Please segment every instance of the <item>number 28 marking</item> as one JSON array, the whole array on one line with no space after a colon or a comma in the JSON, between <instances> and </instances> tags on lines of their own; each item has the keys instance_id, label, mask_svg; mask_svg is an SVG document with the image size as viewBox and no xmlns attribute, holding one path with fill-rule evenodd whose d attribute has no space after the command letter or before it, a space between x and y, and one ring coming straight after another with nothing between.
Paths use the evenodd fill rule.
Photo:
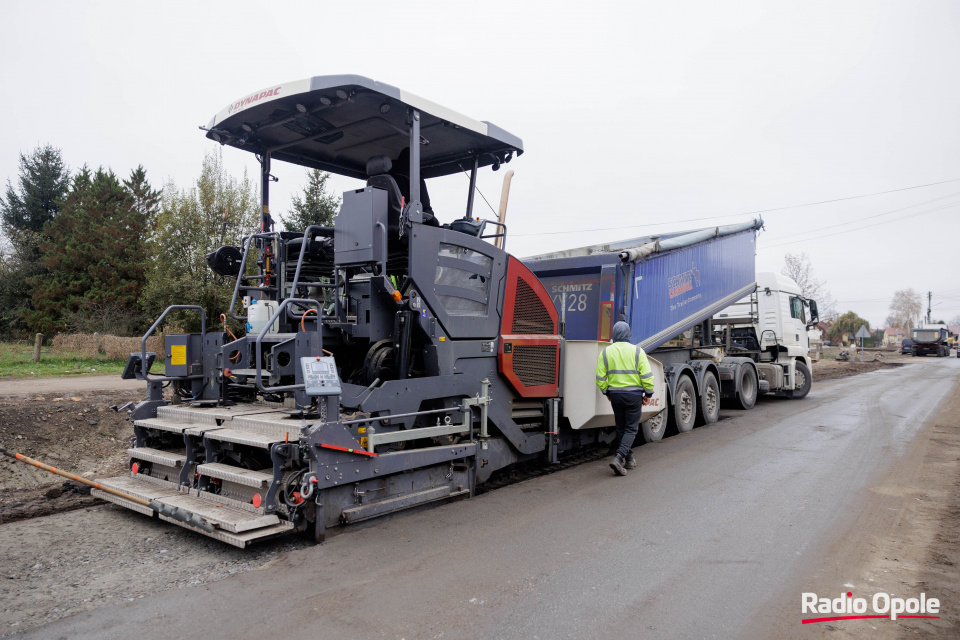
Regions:
<instances>
[{"instance_id":1,"label":"number 28 marking","mask_svg":"<svg viewBox=\"0 0 960 640\"><path fill-rule=\"evenodd\" d=\"M566 303L568 312L586 311L587 307L587 303L588 301L587 294L568 294ZM563 301L561 296L557 296L555 300L559 305Z\"/></svg>"}]
</instances>

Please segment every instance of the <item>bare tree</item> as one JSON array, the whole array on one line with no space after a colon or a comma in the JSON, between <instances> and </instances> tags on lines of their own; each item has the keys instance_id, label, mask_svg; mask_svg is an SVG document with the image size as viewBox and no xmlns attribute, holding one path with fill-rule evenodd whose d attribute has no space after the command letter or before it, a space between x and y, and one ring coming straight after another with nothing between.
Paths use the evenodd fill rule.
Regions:
<instances>
[{"instance_id":1,"label":"bare tree","mask_svg":"<svg viewBox=\"0 0 960 640\"><path fill-rule=\"evenodd\" d=\"M804 298L811 299L817 302L820 319L834 318L838 315L835 302L826 287L826 282L815 278L809 256L804 252L797 254L786 253L785 258L785 265L781 273L795 281L799 287Z\"/></svg>"},{"instance_id":2,"label":"bare tree","mask_svg":"<svg viewBox=\"0 0 960 640\"><path fill-rule=\"evenodd\" d=\"M923 305L921 295L911 288L903 290L899 290L895 292L890 305L890 314L887 319L888 326L901 328L908 330L917 324L923 313Z\"/></svg>"}]
</instances>

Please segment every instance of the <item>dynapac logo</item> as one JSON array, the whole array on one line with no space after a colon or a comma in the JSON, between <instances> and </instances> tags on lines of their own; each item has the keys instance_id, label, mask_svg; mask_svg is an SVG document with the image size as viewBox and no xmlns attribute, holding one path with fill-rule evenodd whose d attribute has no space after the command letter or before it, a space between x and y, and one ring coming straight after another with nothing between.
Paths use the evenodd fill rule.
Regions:
<instances>
[{"instance_id":1,"label":"dynapac logo","mask_svg":"<svg viewBox=\"0 0 960 640\"><path fill-rule=\"evenodd\" d=\"M820 598L816 593L806 592L801 595L801 614L836 614L832 616L801 619L802 624L848 620L888 618L893 621L902 618L918 618L939 619L940 615L929 615L939 613L940 603L938 598L927 597L924 592L917 597L904 599L884 592L878 592L870 599L854 597L852 592L841 593L837 598Z\"/></svg>"},{"instance_id":2,"label":"dynapac logo","mask_svg":"<svg viewBox=\"0 0 960 640\"><path fill-rule=\"evenodd\" d=\"M691 270L682 273L668 279L669 297L673 298L692 290L695 286L700 287L700 273L696 266L692 266Z\"/></svg>"},{"instance_id":3,"label":"dynapac logo","mask_svg":"<svg viewBox=\"0 0 960 640\"><path fill-rule=\"evenodd\" d=\"M277 87L255 94L249 96L236 102L228 107L228 113L232 113L234 110L238 110L247 105L267 97L271 97L279 95L282 86L277 86Z\"/></svg>"}]
</instances>

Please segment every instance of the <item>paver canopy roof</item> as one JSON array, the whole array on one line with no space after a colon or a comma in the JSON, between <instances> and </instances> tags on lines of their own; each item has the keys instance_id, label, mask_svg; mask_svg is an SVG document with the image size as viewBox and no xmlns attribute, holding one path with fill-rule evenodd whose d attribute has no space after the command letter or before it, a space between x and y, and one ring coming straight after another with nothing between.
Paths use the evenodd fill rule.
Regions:
<instances>
[{"instance_id":1,"label":"paver canopy roof","mask_svg":"<svg viewBox=\"0 0 960 640\"><path fill-rule=\"evenodd\" d=\"M521 139L490 123L478 121L392 86L357 75L316 76L317 77L275 85L237 99L216 115L207 126L207 137L222 143L259 154L269 151L272 158L361 179L366 177L366 161L373 157L385 155L394 160L409 143L408 111L412 108L421 113L421 171L424 179L471 170L475 156L479 158L479 166L501 163L523 152Z\"/></svg>"}]
</instances>

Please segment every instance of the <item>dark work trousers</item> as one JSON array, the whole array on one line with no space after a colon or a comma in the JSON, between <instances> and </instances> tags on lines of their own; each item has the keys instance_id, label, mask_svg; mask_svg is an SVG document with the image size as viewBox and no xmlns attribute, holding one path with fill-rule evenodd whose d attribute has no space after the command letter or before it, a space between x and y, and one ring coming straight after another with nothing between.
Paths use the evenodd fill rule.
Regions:
<instances>
[{"instance_id":1,"label":"dark work trousers","mask_svg":"<svg viewBox=\"0 0 960 640\"><path fill-rule=\"evenodd\" d=\"M610 399L615 418L617 435L620 443L617 453L626 460L631 454L631 449L638 432L642 409L643 394L636 394L611 392L607 395Z\"/></svg>"}]
</instances>

